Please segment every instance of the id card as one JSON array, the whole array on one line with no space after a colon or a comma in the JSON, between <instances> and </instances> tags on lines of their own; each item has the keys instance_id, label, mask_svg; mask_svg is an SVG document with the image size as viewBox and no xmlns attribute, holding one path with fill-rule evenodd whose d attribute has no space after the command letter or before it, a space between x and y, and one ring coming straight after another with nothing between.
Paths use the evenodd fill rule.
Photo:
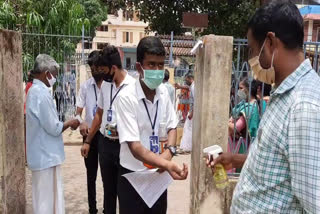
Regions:
<instances>
[{"instance_id":1,"label":"id card","mask_svg":"<svg viewBox=\"0 0 320 214\"><path fill-rule=\"evenodd\" d=\"M93 109L93 116L94 118L97 110L97 107L96 105Z\"/></svg>"},{"instance_id":2,"label":"id card","mask_svg":"<svg viewBox=\"0 0 320 214\"><path fill-rule=\"evenodd\" d=\"M158 154L159 152L159 140L158 136L151 136L149 137L150 147L150 151L152 151L154 153Z\"/></svg>"},{"instance_id":3,"label":"id card","mask_svg":"<svg viewBox=\"0 0 320 214\"><path fill-rule=\"evenodd\" d=\"M107 121L110 122L112 121L112 111L110 108L107 112Z\"/></svg>"}]
</instances>

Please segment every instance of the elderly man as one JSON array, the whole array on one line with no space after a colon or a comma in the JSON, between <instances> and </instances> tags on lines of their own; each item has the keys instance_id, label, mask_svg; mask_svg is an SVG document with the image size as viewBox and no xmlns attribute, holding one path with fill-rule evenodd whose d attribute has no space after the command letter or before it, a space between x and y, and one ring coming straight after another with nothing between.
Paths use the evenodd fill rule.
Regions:
<instances>
[{"instance_id":1,"label":"elderly man","mask_svg":"<svg viewBox=\"0 0 320 214\"><path fill-rule=\"evenodd\" d=\"M53 58L45 54L41 54L37 56L32 74L34 77L33 84L28 93L26 105L26 130L27 158L28 166L32 173L33 214L61 214L65 213L64 208L64 202L63 191L60 167L65 158L64 151L64 147L62 137L62 132L70 127L76 129L79 125L79 121L75 119L63 123L59 121L56 109L49 88L54 85L58 72L59 66Z\"/></svg>"}]
</instances>

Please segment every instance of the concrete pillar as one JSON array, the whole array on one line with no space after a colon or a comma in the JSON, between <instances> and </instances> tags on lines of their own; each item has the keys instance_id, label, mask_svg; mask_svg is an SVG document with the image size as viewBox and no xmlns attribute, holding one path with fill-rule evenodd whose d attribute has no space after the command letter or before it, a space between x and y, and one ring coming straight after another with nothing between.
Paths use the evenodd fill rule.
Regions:
<instances>
[{"instance_id":1,"label":"concrete pillar","mask_svg":"<svg viewBox=\"0 0 320 214\"><path fill-rule=\"evenodd\" d=\"M195 84L195 100L193 126L193 145L191 167L191 202L190 213L194 214L225 213L225 203L226 191L218 191L215 187L211 170L207 169L204 161L202 152L203 148L213 145L220 145L225 152L227 150L228 134L229 105L231 81L232 63L233 41L233 37L218 36L210 35L203 38L204 46L198 49L196 59Z\"/></svg>"},{"instance_id":2,"label":"concrete pillar","mask_svg":"<svg viewBox=\"0 0 320 214\"><path fill-rule=\"evenodd\" d=\"M23 104L23 97L22 64L22 51L21 34L13 31L0 30L0 214L9 214L13 213L17 214L24 213L25 209L25 166L24 143L24 127Z\"/></svg>"}]
</instances>

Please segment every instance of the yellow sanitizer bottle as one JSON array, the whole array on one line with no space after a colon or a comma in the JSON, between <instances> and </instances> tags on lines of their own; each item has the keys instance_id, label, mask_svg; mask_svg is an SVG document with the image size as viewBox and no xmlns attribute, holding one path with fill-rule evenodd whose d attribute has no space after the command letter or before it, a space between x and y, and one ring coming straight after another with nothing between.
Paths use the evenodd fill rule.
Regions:
<instances>
[{"instance_id":1,"label":"yellow sanitizer bottle","mask_svg":"<svg viewBox=\"0 0 320 214\"><path fill-rule=\"evenodd\" d=\"M228 178L226 171L223 166L224 165L218 164L215 167L215 172L213 176L214 182L215 184L218 189L224 189L229 185ZM212 158L214 159L218 158L218 157L223 151L221 147L217 145L215 145L204 149L203 152L210 156L214 157Z\"/></svg>"}]
</instances>

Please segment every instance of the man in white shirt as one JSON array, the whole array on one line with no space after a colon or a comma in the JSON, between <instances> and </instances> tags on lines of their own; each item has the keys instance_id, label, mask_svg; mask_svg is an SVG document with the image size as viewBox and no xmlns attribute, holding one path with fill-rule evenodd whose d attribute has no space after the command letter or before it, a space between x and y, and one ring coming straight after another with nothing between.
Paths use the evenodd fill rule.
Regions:
<instances>
[{"instance_id":1,"label":"man in white shirt","mask_svg":"<svg viewBox=\"0 0 320 214\"><path fill-rule=\"evenodd\" d=\"M91 69L92 77L83 83L80 87L79 94L77 100L77 117L81 117L84 108L86 113L85 120L81 123L80 128L80 132L83 137L84 142L88 134L98 107L98 98L100 93L100 89L103 81L103 73L97 71L96 64L99 58L99 51L92 51L89 55L88 59L88 63ZM89 214L95 214L98 212L96 204L96 182L98 167L98 141L100 137L100 132L97 132L93 138L91 142L90 150L87 157L88 158L84 158L86 168L87 178L88 204L89 208Z\"/></svg>"},{"instance_id":2,"label":"man in white shirt","mask_svg":"<svg viewBox=\"0 0 320 214\"><path fill-rule=\"evenodd\" d=\"M114 106L114 102L121 93L124 88L133 83L134 85L135 79L130 76L122 67L120 55L117 48L113 46L106 46L100 54L99 60L96 68L104 73L104 82L102 83L100 95L98 101L98 108L93 121L91 128L82 148L82 155L87 158L91 147L92 140L96 133L100 129L100 136L98 149L99 153L99 159L103 183L104 189L104 213L112 214L116 214L117 191L119 160L119 153L120 149L119 138L117 132L117 125L116 114Z\"/></svg>"},{"instance_id":3,"label":"man in white shirt","mask_svg":"<svg viewBox=\"0 0 320 214\"><path fill-rule=\"evenodd\" d=\"M155 37L145 37L139 43L137 50L137 62L136 66L141 78L133 85L128 86L118 97L116 101L117 122L121 146L120 155L120 169L118 184L118 191L120 210L120 214L142 214L155 213L162 214L166 213L167 207L167 191L164 192L150 209L141 197L129 182L123 175L135 171L145 170L153 166L160 169L160 173L166 169L174 179L186 179L188 172L186 164L182 170L178 165L171 161L172 156L175 155L176 131L176 127L178 122L166 88L161 86L164 76L164 72L165 50L159 38ZM167 147L159 154L162 149L159 136L160 130L160 123L167 137Z\"/></svg>"},{"instance_id":4,"label":"man in white shirt","mask_svg":"<svg viewBox=\"0 0 320 214\"><path fill-rule=\"evenodd\" d=\"M165 70L165 74L164 78L163 83L167 89L170 97L170 99L173 105L174 108L175 106L175 90L173 86L169 83L170 75L169 71L166 68Z\"/></svg>"},{"instance_id":5,"label":"man in white shirt","mask_svg":"<svg viewBox=\"0 0 320 214\"><path fill-rule=\"evenodd\" d=\"M76 129L79 125L79 121L76 119L71 120L64 123L59 121L56 109L49 88L54 85L58 72L59 66L53 58L45 54L41 54L37 56L32 74L34 77L33 84L28 92L26 104L26 132L27 160L29 169L32 171L32 182L33 214L65 214L61 169L61 165L65 159L64 150L64 146L62 138L62 132L69 127Z\"/></svg>"}]
</instances>

